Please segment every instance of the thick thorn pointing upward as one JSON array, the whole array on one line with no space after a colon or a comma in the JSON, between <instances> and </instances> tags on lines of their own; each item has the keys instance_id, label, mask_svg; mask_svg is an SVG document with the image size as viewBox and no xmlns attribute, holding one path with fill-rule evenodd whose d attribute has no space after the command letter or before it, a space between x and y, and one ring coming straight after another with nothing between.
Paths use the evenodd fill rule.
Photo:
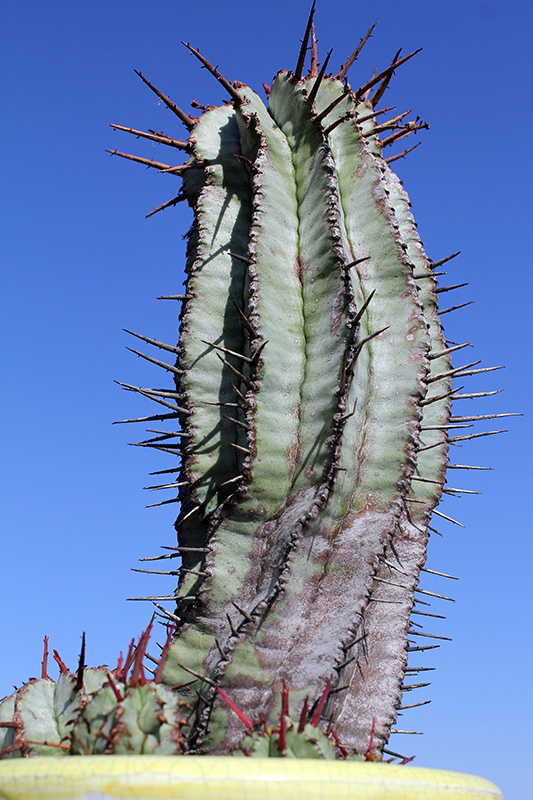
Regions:
<instances>
[{"instance_id":1,"label":"thick thorn pointing upward","mask_svg":"<svg viewBox=\"0 0 533 800\"><path fill-rule=\"evenodd\" d=\"M294 79L297 81L301 80L302 76L309 39L313 23L313 19L315 10L315 2L313 1L307 24L306 30L302 42L294 75Z\"/></svg>"},{"instance_id":2,"label":"thick thorn pointing upward","mask_svg":"<svg viewBox=\"0 0 533 800\"><path fill-rule=\"evenodd\" d=\"M228 80L223 77L216 67L215 67L201 55L199 51L193 48L189 43L182 41L182 44L194 55L198 58L205 68L209 70L213 76L217 79L230 95L235 102L239 105L243 103L243 99Z\"/></svg>"},{"instance_id":3,"label":"thick thorn pointing upward","mask_svg":"<svg viewBox=\"0 0 533 800\"><path fill-rule=\"evenodd\" d=\"M394 62L387 68L374 77L365 84L357 91L356 96L358 98L362 97L368 90L378 83L385 77L421 51L421 47L398 61Z\"/></svg>"},{"instance_id":4,"label":"thick thorn pointing upward","mask_svg":"<svg viewBox=\"0 0 533 800\"><path fill-rule=\"evenodd\" d=\"M194 125L194 119L187 114L174 103L143 76L141 72L135 70L136 73L147 86L166 104L169 109L173 111L187 128L191 130Z\"/></svg>"},{"instance_id":5,"label":"thick thorn pointing upward","mask_svg":"<svg viewBox=\"0 0 533 800\"><path fill-rule=\"evenodd\" d=\"M343 65L335 77L338 80L342 80L345 76L349 69L352 65L357 59L363 47L368 39L371 35L377 23L377 19L370 28L359 44Z\"/></svg>"}]
</instances>

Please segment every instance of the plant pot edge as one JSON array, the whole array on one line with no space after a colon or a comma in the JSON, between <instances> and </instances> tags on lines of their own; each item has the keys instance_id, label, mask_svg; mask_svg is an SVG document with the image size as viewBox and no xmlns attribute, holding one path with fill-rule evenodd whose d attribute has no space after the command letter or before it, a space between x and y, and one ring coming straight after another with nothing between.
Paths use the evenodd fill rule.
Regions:
<instances>
[{"instance_id":1,"label":"plant pot edge","mask_svg":"<svg viewBox=\"0 0 533 800\"><path fill-rule=\"evenodd\" d=\"M503 795L495 784L478 776L438 769L374 763L297 759L270 759L206 756L179 758L172 756L69 756L22 759L11 759L0 762L0 799L5 800L81 800L89 795L92 800L100 798L152 800L291 800L375 800L503 800Z\"/></svg>"}]
</instances>

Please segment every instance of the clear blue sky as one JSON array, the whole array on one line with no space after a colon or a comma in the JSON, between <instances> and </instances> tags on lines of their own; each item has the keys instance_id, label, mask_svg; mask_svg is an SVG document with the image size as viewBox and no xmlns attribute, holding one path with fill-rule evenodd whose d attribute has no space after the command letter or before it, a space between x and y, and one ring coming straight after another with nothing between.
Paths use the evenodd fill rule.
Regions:
<instances>
[{"instance_id":1,"label":"clear blue sky","mask_svg":"<svg viewBox=\"0 0 533 800\"><path fill-rule=\"evenodd\" d=\"M82 630L86 630L90 663L109 663L146 624L151 608L124 600L128 596L172 591L173 583L129 572L139 557L158 554L159 546L173 544L173 507L144 509L154 496L142 491L148 472L170 466L165 457L125 446L137 433L111 421L149 413L143 400L120 391L112 379L149 386L161 376L126 351L125 327L168 342L176 341L176 307L155 297L180 291L183 278L184 241L191 214L183 205L145 221L146 212L178 193L179 179L108 157L103 150L116 147L165 161L170 153L109 129L111 122L183 136L186 132L132 72L139 69L186 110L191 100L218 105L225 94L179 43L189 39L227 75L258 89L282 67L293 68L310 1L232 2L38 2L5 3L2 21L2 287L2 597L0 696L38 672L44 633L69 665L75 665ZM474 355L488 366L506 364L507 370L470 379L473 392L503 387L503 394L481 401L462 401L461 412L522 411L527 416L508 420L509 434L481 439L461 448L459 461L495 467L492 472L450 474L449 484L482 490L483 496L447 500L441 508L467 526L438 525L445 537L430 542L429 568L459 575L459 582L427 580L425 586L457 598L437 632L454 638L425 662L437 667L425 696L432 704L409 712L404 726L424 731L424 736L395 738L392 748L417 756L415 764L469 771L490 777L505 790L507 800L527 798L525 753L531 743L531 607L529 578L532 524L526 506L531 484L531 378L528 370L531 317L531 52L532 11L529 2L464 1L378 0L370 6L339 0L318 3L317 20L320 52L334 48L333 65L340 65L377 16L379 25L349 79L354 87L388 64L399 47L424 50L398 73L384 99L400 111L410 108L432 123L421 148L395 166L410 195L423 240L433 260L460 249L463 254L449 265L446 283L471 283L452 299L476 303L446 318L448 338L476 344Z\"/></svg>"}]
</instances>

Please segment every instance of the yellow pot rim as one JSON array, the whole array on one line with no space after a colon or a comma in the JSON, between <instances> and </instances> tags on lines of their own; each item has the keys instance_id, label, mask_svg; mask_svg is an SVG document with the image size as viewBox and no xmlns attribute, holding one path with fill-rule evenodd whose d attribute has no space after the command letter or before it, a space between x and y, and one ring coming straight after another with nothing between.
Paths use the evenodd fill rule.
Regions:
<instances>
[{"instance_id":1,"label":"yellow pot rim","mask_svg":"<svg viewBox=\"0 0 533 800\"><path fill-rule=\"evenodd\" d=\"M339 762L320 760L268 759L224 757L107 756L12 759L0 762L0 798L6 800L130 800L244 800L503 800L503 795L495 785L484 778L455 772L417 767L361 762Z\"/></svg>"}]
</instances>

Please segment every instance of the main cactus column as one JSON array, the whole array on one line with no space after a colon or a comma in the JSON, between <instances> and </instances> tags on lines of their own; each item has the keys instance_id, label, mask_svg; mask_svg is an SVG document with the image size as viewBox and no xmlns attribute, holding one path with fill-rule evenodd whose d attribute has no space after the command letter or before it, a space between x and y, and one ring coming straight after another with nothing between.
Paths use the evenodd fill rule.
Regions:
<instances>
[{"instance_id":1,"label":"main cactus column","mask_svg":"<svg viewBox=\"0 0 533 800\"><path fill-rule=\"evenodd\" d=\"M179 420L180 429L161 431L143 444L181 455L180 479L167 486L179 488L178 547L165 558L181 557L177 592L171 598L149 598L178 625L166 662L164 681L177 688L191 708L189 746L193 752L229 753L243 735L243 722L223 701L222 694L255 718L273 719L280 711L282 685L288 686L291 715L328 694L321 716L324 725L333 722L340 741L359 752L384 748L400 707L410 643L410 616L421 567L425 562L429 520L442 494L447 460L453 374L450 353L439 321L435 273L417 234L406 193L382 155L381 131L393 129L393 139L428 125L419 122L400 124L405 114L378 126L375 107L400 59L355 92L344 77L360 46L335 78L318 71L314 43L310 75L303 77L303 63L311 29L309 24L295 72L280 71L268 91L268 106L247 86L226 81L197 51L187 45L229 92L232 102L192 119L146 81L190 129L188 142L165 141L189 150L189 162L177 168L136 159L183 176L183 190L173 202L186 198L195 212L190 235L178 347L141 339L177 354L175 366L147 357L175 375L175 391L141 390L166 408L152 419ZM177 601L172 613L158 605L164 599Z\"/></svg>"}]
</instances>

